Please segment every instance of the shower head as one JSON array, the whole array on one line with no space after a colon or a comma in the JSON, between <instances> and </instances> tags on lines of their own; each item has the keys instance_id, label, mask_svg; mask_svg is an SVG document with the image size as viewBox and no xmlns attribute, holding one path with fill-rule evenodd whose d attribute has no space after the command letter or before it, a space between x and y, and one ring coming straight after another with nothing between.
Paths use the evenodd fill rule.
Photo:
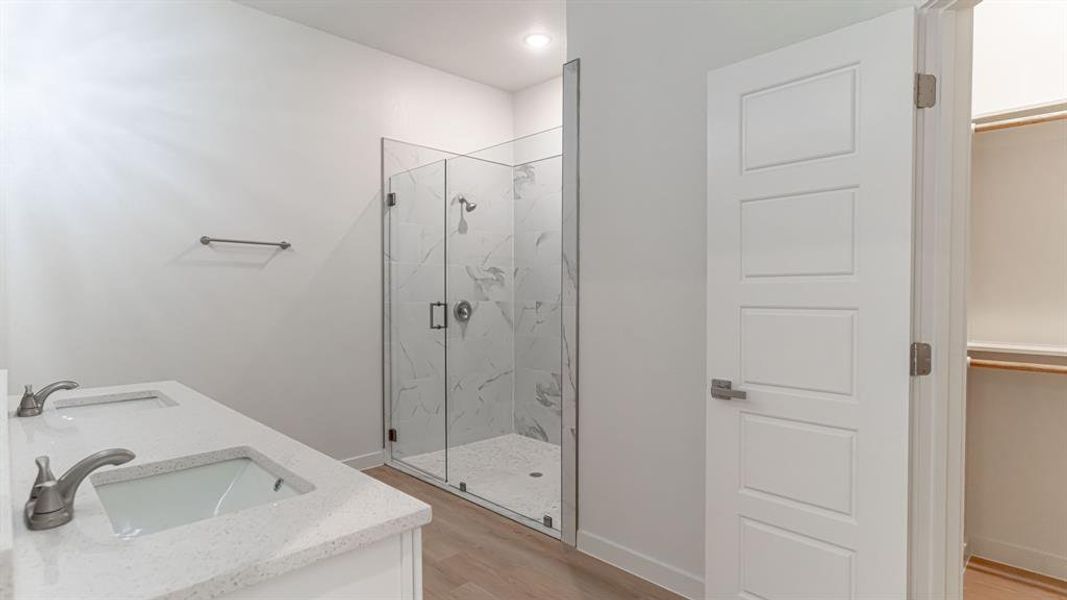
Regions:
<instances>
[{"instance_id":1,"label":"shower head","mask_svg":"<svg viewBox=\"0 0 1067 600\"><path fill-rule=\"evenodd\" d=\"M463 196L458 196L456 200L463 207L466 212L472 212L477 208L477 204L469 201Z\"/></svg>"}]
</instances>

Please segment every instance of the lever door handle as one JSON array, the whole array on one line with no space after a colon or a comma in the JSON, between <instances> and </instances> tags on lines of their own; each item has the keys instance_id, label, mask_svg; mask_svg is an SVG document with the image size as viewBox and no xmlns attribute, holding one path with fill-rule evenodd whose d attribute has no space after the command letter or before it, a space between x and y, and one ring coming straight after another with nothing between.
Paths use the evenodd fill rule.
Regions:
<instances>
[{"instance_id":1,"label":"lever door handle","mask_svg":"<svg viewBox=\"0 0 1067 600\"><path fill-rule=\"evenodd\" d=\"M747 394L745 391L732 389L732 383L730 380L718 379L712 379L711 384L711 397L719 399L747 399Z\"/></svg>"}]
</instances>

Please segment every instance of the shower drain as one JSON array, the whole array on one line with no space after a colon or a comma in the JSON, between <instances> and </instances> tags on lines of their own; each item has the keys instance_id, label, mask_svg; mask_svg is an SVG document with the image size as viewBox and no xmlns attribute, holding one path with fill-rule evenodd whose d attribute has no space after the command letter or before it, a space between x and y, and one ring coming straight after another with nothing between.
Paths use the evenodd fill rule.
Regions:
<instances>
[{"instance_id":1,"label":"shower drain","mask_svg":"<svg viewBox=\"0 0 1067 600\"><path fill-rule=\"evenodd\" d=\"M538 478L542 477L543 473L534 471L529 473L529 476L533 478Z\"/></svg>"}]
</instances>

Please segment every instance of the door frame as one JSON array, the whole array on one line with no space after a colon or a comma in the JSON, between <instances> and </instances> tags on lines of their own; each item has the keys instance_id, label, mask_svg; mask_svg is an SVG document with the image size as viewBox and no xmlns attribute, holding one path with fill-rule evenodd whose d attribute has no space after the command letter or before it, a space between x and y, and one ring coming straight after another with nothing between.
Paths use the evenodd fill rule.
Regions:
<instances>
[{"instance_id":1,"label":"door frame","mask_svg":"<svg viewBox=\"0 0 1067 600\"><path fill-rule=\"evenodd\" d=\"M909 560L909 598L962 599L964 559L964 478L967 359L966 308L971 158L971 81L973 9L981 0L926 0L919 10L918 71L933 74L938 78L936 106L916 112L915 240L913 341L929 343L933 346L931 375L913 378L912 395Z\"/></svg>"}]
</instances>

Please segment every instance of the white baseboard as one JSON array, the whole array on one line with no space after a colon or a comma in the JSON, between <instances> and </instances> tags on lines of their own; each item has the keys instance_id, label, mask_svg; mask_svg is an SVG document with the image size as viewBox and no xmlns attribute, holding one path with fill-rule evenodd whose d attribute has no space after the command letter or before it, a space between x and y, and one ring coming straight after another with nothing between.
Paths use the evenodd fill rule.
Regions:
<instances>
[{"instance_id":1,"label":"white baseboard","mask_svg":"<svg viewBox=\"0 0 1067 600\"><path fill-rule=\"evenodd\" d=\"M984 558L1037 573L1063 580L1067 580L1067 557L1048 553L1035 549L988 538L977 537L972 535L967 539L971 555Z\"/></svg>"},{"instance_id":2,"label":"white baseboard","mask_svg":"<svg viewBox=\"0 0 1067 600\"><path fill-rule=\"evenodd\" d=\"M704 583L701 577L661 562L653 558L586 531L578 530L577 535L577 546L580 551L669 590L692 600L704 598Z\"/></svg>"},{"instance_id":3,"label":"white baseboard","mask_svg":"<svg viewBox=\"0 0 1067 600\"><path fill-rule=\"evenodd\" d=\"M342 460L343 463L350 467L360 470L364 470L376 467L381 466L385 463L384 456L384 450L379 450L370 453Z\"/></svg>"}]
</instances>

